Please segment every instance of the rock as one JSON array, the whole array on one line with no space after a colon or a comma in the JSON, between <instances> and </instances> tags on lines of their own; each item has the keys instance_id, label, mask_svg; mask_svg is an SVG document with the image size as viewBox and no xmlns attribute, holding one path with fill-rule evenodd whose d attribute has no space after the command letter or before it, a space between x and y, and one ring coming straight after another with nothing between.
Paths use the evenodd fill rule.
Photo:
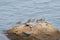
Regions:
<instances>
[{"instance_id":1,"label":"rock","mask_svg":"<svg viewBox=\"0 0 60 40\"><path fill-rule=\"evenodd\" d=\"M35 24L34 27L30 28L32 27L29 27L29 25L19 26L17 26L13 28L8 30L7 33L8 35L6 36L12 40L60 40L59 37L60 39L60 33L56 28L55 29L53 25L47 22L43 22L45 23Z\"/></svg>"}]
</instances>

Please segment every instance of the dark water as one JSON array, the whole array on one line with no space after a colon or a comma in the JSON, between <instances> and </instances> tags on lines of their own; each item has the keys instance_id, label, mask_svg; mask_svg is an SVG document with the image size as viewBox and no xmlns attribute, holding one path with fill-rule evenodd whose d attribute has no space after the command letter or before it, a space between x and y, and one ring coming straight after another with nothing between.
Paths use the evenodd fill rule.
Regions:
<instances>
[{"instance_id":1,"label":"dark water","mask_svg":"<svg viewBox=\"0 0 60 40\"><path fill-rule=\"evenodd\" d=\"M60 0L0 0L0 40L8 40L7 37L3 34L1 33L5 32L2 30L7 30L11 28L16 25L17 25L16 22L20 20L23 20L24 21L30 18L35 18L35 19L39 18L43 16L44 17L46 17L46 20L50 22L59 30L60 30Z\"/></svg>"}]
</instances>

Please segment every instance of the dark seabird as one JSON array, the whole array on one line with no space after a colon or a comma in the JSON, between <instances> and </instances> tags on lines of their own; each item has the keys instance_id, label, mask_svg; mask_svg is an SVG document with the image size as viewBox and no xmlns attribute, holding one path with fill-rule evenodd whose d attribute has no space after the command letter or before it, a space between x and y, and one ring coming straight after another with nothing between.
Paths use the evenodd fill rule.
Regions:
<instances>
[{"instance_id":1,"label":"dark seabird","mask_svg":"<svg viewBox=\"0 0 60 40\"><path fill-rule=\"evenodd\" d=\"M22 21L18 21L18 22L15 23L17 24L22 24Z\"/></svg>"},{"instance_id":2,"label":"dark seabird","mask_svg":"<svg viewBox=\"0 0 60 40\"><path fill-rule=\"evenodd\" d=\"M35 22L40 23L41 22L45 22L45 18L43 17L39 19Z\"/></svg>"},{"instance_id":3,"label":"dark seabird","mask_svg":"<svg viewBox=\"0 0 60 40\"><path fill-rule=\"evenodd\" d=\"M27 23L34 22L35 22L35 19L29 19L27 22Z\"/></svg>"}]
</instances>

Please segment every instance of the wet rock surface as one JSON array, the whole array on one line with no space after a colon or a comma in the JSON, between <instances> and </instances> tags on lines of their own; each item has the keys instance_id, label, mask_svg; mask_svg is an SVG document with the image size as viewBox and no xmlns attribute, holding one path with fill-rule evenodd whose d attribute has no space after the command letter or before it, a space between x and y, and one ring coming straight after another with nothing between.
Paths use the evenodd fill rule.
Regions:
<instances>
[{"instance_id":1,"label":"wet rock surface","mask_svg":"<svg viewBox=\"0 0 60 40\"><path fill-rule=\"evenodd\" d=\"M33 26L32 25L23 25L23 26L17 26L12 28L12 29L10 29L7 32L8 35L7 36L10 40L60 40L60 32L58 30L54 28L54 26L51 23L48 23L48 22L42 22L42 23L38 23L38 24L33 25ZM32 27L31 27L32 26Z\"/></svg>"}]
</instances>

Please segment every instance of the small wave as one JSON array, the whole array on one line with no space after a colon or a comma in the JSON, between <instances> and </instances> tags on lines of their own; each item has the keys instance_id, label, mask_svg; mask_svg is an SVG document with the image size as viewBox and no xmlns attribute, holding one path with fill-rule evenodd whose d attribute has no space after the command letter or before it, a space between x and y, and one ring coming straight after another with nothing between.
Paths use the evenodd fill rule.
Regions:
<instances>
[{"instance_id":1,"label":"small wave","mask_svg":"<svg viewBox=\"0 0 60 40\"><path fill-rule=\"evenodd\" d=\"M37 3L41 3L50 2L52 0L32 0Z\"/></svg>"}]
</instances>

